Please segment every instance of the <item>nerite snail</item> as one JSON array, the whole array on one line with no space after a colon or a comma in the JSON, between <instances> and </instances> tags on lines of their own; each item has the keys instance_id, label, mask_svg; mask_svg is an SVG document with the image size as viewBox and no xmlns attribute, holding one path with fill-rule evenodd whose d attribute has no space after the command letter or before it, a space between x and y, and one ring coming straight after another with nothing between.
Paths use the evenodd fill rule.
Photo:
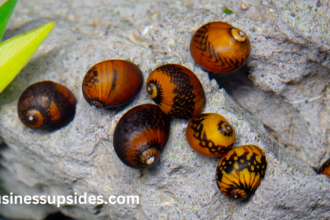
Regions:
<instances>
[{"instance_id":1,"label":"nerite snail","mask_svg":"<svg viewBox=\"0 0 330 220\"><path fill-rule=\"evenodd\" d=\"M160 155L164 148L168 140L169 135L170 123L168 116L163 113L159 108L159 107L153 104L142 104L131 109L123 115L117 124L114 133L114 139L113 143L115 151L121 161L128 166L134 168L143 169L152 167L159 161Z\"/></svg>"},{"instance_id":2,"label":"nerite snail","mask_svg":"<svg viewBox=\"0 0 330 220\"><path fill-rule=\"evenodd\" d=\"M186 133L186 137L189 144L195 151L202 155L209 157L218 157L222 156L231 149L235 141L235 131L232 125L222 116L218 114L214 113L204 113L192 119L187 126Z\"/></svg>"},{"instance_id":3,"label":"nerite snail","mask_svg":"<svg viewBox=\"0 0 330 220\"><path fill-rule=\"evenodd\" d=\"M46 80L48 81L44 81L38 82L27 87L21 95L18 102L18 114L21 121L28 127L33 129L42 128L57 129L62 127L66 125L74 118L76 107L76 99L73 93L66 87L58 83Z\"/></svg>"},{"instance_id":4,"label":"nerite snail","mask_svg":"<svg viewBox=\"0 0 330 220\"><path fill-rule=\"evenodd\" d=\"M220 74L230 73L239 69L244 65L250 53L250 42L246 34L241 30L227 23L219 21L215 21L203 25L195 32L191 40L190 49L191 54L196 63L200 65L205 70L209 72Z\"/></svg>"},{"instance_id":5,"label":"nerite snail","mask_svg":"<svg viewBox=\"0 0 330 220\"><path fill-rule=\"evenodd\" d=\"M106 60L96 64L89 69L86 74L83 80L82 89L83 95L87 102L92 106L98 108L112 108L121 106L129 103L135 98L142 87L143 81L143 75L139 67L132 63L128 61L122 60Z\"/></svg>"},{"instance_id":6,"label":"nerite snail","mask_svg":"<svg viewBox=\"0 0 330 220\"><path fill-rule=\"evenodd\" d=\"M148 95L156 102L162 111L166 114L173 118L189 119L200 114L204 108L205 102L205 94L202 86L200 82L196 76L192 71L185 67L177 64L167 64L159 67L154 70L149 76L147 80L146 87Z\"/></svg>"},{"instance_id":7,"label":"nerite snail","mask_svg":"<svg viewBox=\"0 0 330 220\"><path fill-rule=\"evenodd\" d=\"M236 147L223 156L218 165L216 171L216 175L217 185L221 192L229 198L235 199L239 199L243 200L251 195L257 188L261 182L265 175L267 164L266 157L262 149L254 145L246 145L244 146Z\"/></svg>"}]
</instances>

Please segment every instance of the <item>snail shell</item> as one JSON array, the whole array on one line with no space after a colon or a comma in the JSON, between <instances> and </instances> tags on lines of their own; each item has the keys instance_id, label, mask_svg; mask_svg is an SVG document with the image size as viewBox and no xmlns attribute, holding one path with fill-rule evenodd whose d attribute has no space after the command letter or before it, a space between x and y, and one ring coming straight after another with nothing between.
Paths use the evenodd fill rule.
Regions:
<instances>
[{"instance_id":1,"label":"snail shell","mask_svg":"<svg viewBox=\"0 0 330 220\"><path fill-rule=\"evenodd\" d=\"M246 34L241 30L227 23L219 21L215 21L203 25L195 32L191 40L190 49L191 54L196 63L200 65L206 71L219 74L229 73L240 69L245 63L250 53L250 42Z\"/></svg>"},{"instance_id":2,"label":"snail shell","mask_svg":"<svg viewBox=\"0 0 330 220\"><path fill-rule=\"evenodd\" d=\"M142 88L143 80L143 75L141 71L138 66L128 61L122 60L107 60L98 63L91 67L86 74L83 80L82 89L83 95L87 102L92 106L98 108L112 108L124 105L130 103L137 95Z\"/></svg>"},{"instance_id":3,"label":"snail shell","mask_svg":"<svg viewBox=\"0 0 330 220\"><path fill-rule=\"evenodd\" d=\"M319 169L318 168L317 174L323 174L329 177L330 179L330 159L329 159L325 161Z\"/></svg>"},{"instance_id":4,"label":"snail shell","mask_svg":"<svg viewBox=\"0 0 330 220\"><path fill-rule=\"evenodd\" d=\"M245 200L244 199L249 197L257 188L264 177L267 166L266 158L264 152L258 147L254 145L246 145L244 146L236 147L223 156L219 163L217 167L216 174L217 185L221 192L227 196L228 198Z\"/></svg>"},{"instance_id":5,"label":"snail shell","mask_svg":"<svg viewBox=\"0 0 330 220\"><path fill-rule=\"evenodd\" d=\"M189 123L186 130L186 137L189 144L195 151L202 155L209 157L218 157L222 156L231 149L235 141L235 131L232 125L222 116L218 114L214 113L204 113L192 119Z\"/></svg>"},{"instance_id":6,"label":"snail shell","mask_svg":"<svg viewBox=\"0 0 330 220\"><path fill-rule=\"evenodd\" d=\"M159 108L159 107L153 104L142 104L131 109L123 115L117 124L114 133L114 140L113 142L115 151L121 161L128 166L134 168L143 169L152 167L159 161L160 155L164 148L168 140L169 135L170 123L168 116L163 113Z\"/></svg>"},{"instance_id":7,"label":"snail shell","mask_svg":"<svg viewBox=\"0 0 330 220\"><path fill-rule=\"evenodd\" d=\"M202 86L200 82L194 73L187 68L183 66L175 64L167 64L159 67L154 70L150 75L147 80L146 86L148 95L154 100L158 105L163 112L173 118L189 119L200 114L204 108L205 102L205 94Z\"/></svg>"},{"instance_id":8,"label":"snail shell","mask_svg":"<svg viewBox=\"0 0 330 220\"><path fill-rule=\"evenodd\" d=\"M58 83L50 81L42 81L31 85L24 90L19 99L18 104L18 114L21 121L28 127L33 129L42 128L57 129L67 125L74 117L76 108L76 99L73 93L66 87Z\"/></svg>"}]
</instances>

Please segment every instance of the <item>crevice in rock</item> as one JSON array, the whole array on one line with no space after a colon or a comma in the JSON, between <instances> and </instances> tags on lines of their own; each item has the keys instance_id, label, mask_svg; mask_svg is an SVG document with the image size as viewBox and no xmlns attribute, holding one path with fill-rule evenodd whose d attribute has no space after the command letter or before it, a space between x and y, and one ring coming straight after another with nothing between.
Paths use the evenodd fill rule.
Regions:
<instances>
[{"instance_id":1,"label":"crevice in rock","mask_svg":"<svg viewBox=\"0 0 330 220\"><path fill-rule=\"evenodd\" d=\"M291 81L280 95L270 92L263 91L249 79L249 73L250 69L246 64L243 68L234 74L225 76L213 74L209 74L210 79L216 79L220 88L224 88L233 98L237 102L246 110L250 112L263 122L264 126L283 148L287 148L296 156L308 163L313 167L317 167L327 148L326 147L325 131L319 132L318 127L326 127L327 117L329 118L327 98L329 91L330 79L330 75L324 73L327 72L323 66L318 68L324 70L319 74L316 72L311 72L300 80L295 82ZM310 151L316 148L319 154L316 158L312 158ZM314 113L313 111L316 107L316 102L320 103ZM307 116L313 116L310 120ZM319 118L319 122L313 120ZM323 137L317 135L322 133ZM298 98L303 101L298 102ZM319 117L320 113L324 117ZM319 144L322 145L320 150Z\"/></svg>"},{"instance_id":2,"label":"crevice in rock","mask_svg":"<svg viewBox=\"0 0 330 220\"><path fill-rule=\"evenodd\" d=\"M94 211L94 215L99 215L101 213L104 206L104 204L100 204L96 206L95 205Z\"/></svg>"},{"instance_id":3,"label":"crevice in rock","mask_svg":"<svg viewBox=\"0 0 330 220\"><path fill-rule=\"evenodd\" d=\"M56 212L58 213L51 214L46 217L45 220L60 220L58 219L63 220L74 220L74 219L64 215L64 214L60 212Z\"/></svg>"}]
</instances>

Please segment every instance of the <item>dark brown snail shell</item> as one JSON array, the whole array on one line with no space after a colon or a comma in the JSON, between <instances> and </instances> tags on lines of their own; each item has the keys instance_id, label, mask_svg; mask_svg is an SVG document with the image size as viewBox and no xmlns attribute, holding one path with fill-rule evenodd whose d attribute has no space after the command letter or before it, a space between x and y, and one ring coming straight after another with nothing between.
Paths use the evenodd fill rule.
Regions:
<instances>
[{"instance_id":1,"label":"dark brown snail shell","mask_svg":"<svg viewBox=\"0 0 330 220\"><path fill-rule=\"evenodd\" d=\"M31 85L24 90L19 99L18 104L18 114L21 121L28 127L33 129L42 128L57 129L67 125L74 117L76 108L76 99L73 93L66 87L58 83L51 81L42 81Z\"/></svg>"},{"instance_id":2,"label":"dark brown snail shell","mask_svg":"<svg viewBox=\"0 0 330 220\"><path fill-rule=\"evenodd\" d=\"M106 60L96 64L89 69L86 74L83 80L82 89L83 95L87 102L92 106L98 108L112 108L121 106L127 104L132 101L137 95L141 89L143 84L143 74L138 66L128 61L122 60Z\"/></svg>"},{"instance_id":3,"label":"dark brown snail shell","mask_svg":"<svg viewBox=\"0 0 330 220\"><path fill-rule=\"evenodd\" d=\"M190 49L191 54L196 63L200 65L205 70L212 73L223 74L236 71L244 65L250 53L250 41L246 34L241 30L227 23L219 21L215 21L203 25L195 32L191 40Z\"/></svg>"},{"instance_id":4,"label":"dark brown snail shell","mask_svg":"<svg viewBox=\"0 0 330 220\"><path fill-rule=\"evenodd\" d=\"M161 110L172 118L188 119L199 115L202 111L205 105L205 94L202 85L196 75L192 71L185 67L177 64L167 64L159 67L154 70L149 76L147 80L146 87L148 95L157 103Z\"/></svg>"},{"instance_id":5,"label":"dark brown snail shell","mask_svg":"<svg viewBox=\"0 0 330 220\"><path fill-rule=\"evenodd\" d=\"M114 140L113 142L115 151L121 161L128 166L139 169L149 168L155 165L158 161L160 157L160 154L163 150L168 140L169 135L170 123L168 116L163 113L159 108L159 107L153 104L142 104L131 109L123 115L117 124L114 133Z\"/></svg>"}]
</instances>

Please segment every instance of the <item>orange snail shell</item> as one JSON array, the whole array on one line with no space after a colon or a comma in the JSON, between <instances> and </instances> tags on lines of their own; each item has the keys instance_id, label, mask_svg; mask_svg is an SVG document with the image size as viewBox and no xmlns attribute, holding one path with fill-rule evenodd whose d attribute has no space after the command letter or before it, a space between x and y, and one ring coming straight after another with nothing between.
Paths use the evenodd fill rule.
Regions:
<instances>
[{"instance_id":1,"label":"orange snail shell","mask_svg":"<svg viewBox=\"0 0 330 220\"><path fill-rule=\"evenodd\" d=\"M236 71L244 65L250 53L250 41L246 34L241 30L227 23L219 21L215 21L203 25L195 32L191 40L190 49L191 54L196 63L200 65L206 71L219 74L223 74Z\"/></svg>"},{"instance_id":2,"label":"orange snail shell","mask_svg":"<svg viewBox=\"0 0 330 220\"><path fill-rule=\"evenodd\" d=\"M83 80L82 89L84 97L89 104L94 107L99 108L112 108L120 106L127 104L132 101L137 95L141 89L143 82L143 75L141 71L138 66L128 61L122 60L106 60L96 64L89 69L85 76Z\"/></svg>"},{"instance_id":3,"label":"orange snail shell","mask_svg":"<svg viewBox=\"0 0 330 220\"><path fill-rule=\"evenodd\" d=\"M154 70L149 76L147 80L146 87L148 95L157 103L161 110L172 118L188 119L198 115L201 113L205 105L205 94L202 85L196 75L192 71L185 67L177 64L167 64L159 67Z\"/></svg>"}]
</instances>

